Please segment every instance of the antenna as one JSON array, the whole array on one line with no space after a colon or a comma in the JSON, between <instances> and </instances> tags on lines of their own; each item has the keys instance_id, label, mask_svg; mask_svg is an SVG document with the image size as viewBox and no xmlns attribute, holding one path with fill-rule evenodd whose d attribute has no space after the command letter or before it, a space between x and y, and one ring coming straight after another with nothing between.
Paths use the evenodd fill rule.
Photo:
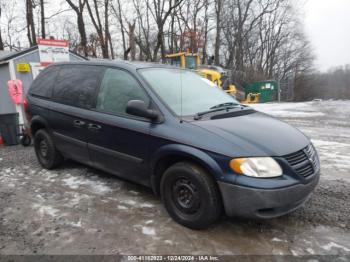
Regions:
<instances>
[{"instance_id":1,"label":"antenna","mask_svg":"<svg viewBox=\"0 0 350 262\"><path fill-rule=\"evenodd\" d=\"M183 123L183 85L182 72L183 74L182 70L184 69L180 68L180 100L181 98L180 105L180 123Z\"/></svg>"}]
</instances>

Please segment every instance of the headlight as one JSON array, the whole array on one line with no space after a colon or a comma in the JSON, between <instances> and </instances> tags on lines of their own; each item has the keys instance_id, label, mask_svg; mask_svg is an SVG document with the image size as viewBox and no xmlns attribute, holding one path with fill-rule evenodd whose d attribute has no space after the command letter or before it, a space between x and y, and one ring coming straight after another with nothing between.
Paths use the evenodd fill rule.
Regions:
<instances>
[{"instance_id":1,"label":"headlight","mask_svg":"<svg viewBox=\"0 0 350 262\"><path fill-rule=\"evenodd\" d=\"M232 159L230 162L230 168L236 173L252 177L263 178L270 178L282 176L282 170L280 166L273 158L269 157L260 157L256 158L244 158Z\"/></svg>"}]
</instances>

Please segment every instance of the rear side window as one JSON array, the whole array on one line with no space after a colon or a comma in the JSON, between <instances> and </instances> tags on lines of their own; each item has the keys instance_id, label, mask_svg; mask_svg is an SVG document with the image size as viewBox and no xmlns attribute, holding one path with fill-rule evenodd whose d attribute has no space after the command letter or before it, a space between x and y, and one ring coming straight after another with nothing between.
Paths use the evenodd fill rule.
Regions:
<instances>
[{"instance_id":1,"label":"rear side window","mask_svg":"<svg viewBox=\"0 0 350 262\"><path fill-rule=\"evenodd\" d=\"M51 66L40 73L38 77L35 79L30 88L29 93L32 95L44 98L51 98L53 88L59 68L56 66Z\"/></svg>"},{"instance_id":2,"label":"rear side window","mask_svg":"<svg viewBox=\"0 0 350 262\"><path fill-rule=\"evenodd\" d=\"M93 108L95 103L96 97L96 92L99 86L105 68L101 66L77 65L66 65L61 67L57 77L53 96L55 101L67 105L89 109Z\"/></svg>"}]
</instances>

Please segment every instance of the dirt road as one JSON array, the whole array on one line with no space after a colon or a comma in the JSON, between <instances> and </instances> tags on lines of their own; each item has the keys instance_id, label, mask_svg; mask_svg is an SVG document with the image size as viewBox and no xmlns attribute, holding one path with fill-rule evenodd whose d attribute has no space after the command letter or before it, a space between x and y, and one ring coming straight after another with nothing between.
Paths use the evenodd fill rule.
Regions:
<instances>
[{"instance_id":1,"label":"dirt road","mask_svg":"<svg viewBox=\"0 0 350 262\"><path fill-rule=\"evenodd\" d=\"M240 254L280 254L309 255L317 254L350 255L350 102L333 102L257 105L257 109L271 114L294 125L311 137L321 157L322 174L319 186L305 206L292 214L276 219L265 221L254 221L223 218L215 225L207 230L197 231L190 230L175 223L170 219L157 197L153 196L151 191L96 170L68 161L59 169L52 171L43 170L37 162L32 148L14 147L0 147L0 254L194 254L215 254L219 255Z\"/></svg>"}]
</instances>

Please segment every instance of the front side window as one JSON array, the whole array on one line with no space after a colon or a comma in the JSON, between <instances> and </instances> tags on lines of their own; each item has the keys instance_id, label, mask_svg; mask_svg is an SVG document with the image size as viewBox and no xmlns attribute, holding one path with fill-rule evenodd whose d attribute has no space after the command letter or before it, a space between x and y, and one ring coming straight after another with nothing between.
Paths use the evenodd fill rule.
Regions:
<instances>
[{"instance_id":1,"label":"front side window","mask_svg":"<svg viewBox=\"0 0 350 262\"><path fill-rule=\"evenodd\" d=\"M126 110L127 103L131 100L143 100L149 108L150 103L150 99L146 93L136 80L136 79L126 72L122 70L116 69L107 69L103 79L101 85L100 91L97 98L97 102L96 109L104 112L111 113L119 115L127 115Z\"/></svg>"},{"instance_id":2,"label":"front side window","mask_svg":"<svg viewBox=\"0 0 350 262\"><path fill-rule=\"evenodd\" d=\"M212 82L191 71L187 70L163 68L151 68L147 69L143 69L139 70L140 74L142 75L152 88L177 116L189 116L194 115L200 112L206 111L219 104L228 103L239 104L239 102L231 96L221 90Z\"/></svg>"}]
</instances>

